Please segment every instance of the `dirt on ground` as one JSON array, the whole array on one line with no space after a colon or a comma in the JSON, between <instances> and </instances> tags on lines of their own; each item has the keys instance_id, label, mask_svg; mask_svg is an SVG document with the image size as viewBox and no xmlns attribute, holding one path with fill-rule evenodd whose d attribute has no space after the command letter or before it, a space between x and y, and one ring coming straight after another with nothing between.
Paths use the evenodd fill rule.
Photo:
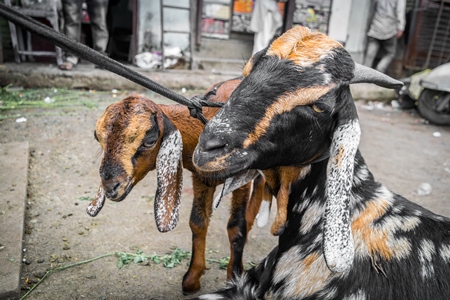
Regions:
<instances>
[{"instance_id":1,"label":"dirt on ground","mask_svg":"<svg viewBox=\"0 0 450 300\"><path fill-rule=\"evenodd\" d=\"M94 124L109 104L123 98L128 92L113 93L93 94L87 97L89 101L95 101L95 105L55 107L49 110L41 107L9 110L10 117L0 121L0 142L29 141L30 150L29 175L22 280L23 294L43 277L48 270L82 262L82 264L48 274L38 287L28 295L26 299L188 299L181 292L181 281L189 260L177 251L174 255L172 249L191 250L191 234L188 222L193 195L189 172L185 171L180 223L173 232L161 233L156 229L153 212L153 198L156 187L155 173L151 173L137 185L124 201L115 203L108 200L99 215L93 218L86 214L86 207L95 194L100 182L98 170L101 159L100 147L93 137ZM390 189L442 215L450 216L449 196L450 188L450 128L427 124L414 110L402 111L392 109L389 104L357 102L362 129L361 151L376 179L384 183ZM207 255L209 268L201 279L202 289L199 294L217 290L225 285L226 273L218 262L229 255L229 245L226 230L230 198L225 198L212 216L207 241ZM247 267L265 257L277 243L277 239L269 234L270 225L260 229L255 226L250 233L245 250L244 261ZM181 264L167 267L150 259L140 263L140 255L153 256L163 261L166 254L168 258L180 259ZM419 195L418 188L423 182L432 186L429 195ZM150 97L157 102L169 102L150 92ZM202 91L187 91L187 97ZM26 122L17 122L20 116L25 116ZM106 256L90 262L86 261L100 256ZM113 255L120 252L129 254Z\"/></svg>"}]
</instances>

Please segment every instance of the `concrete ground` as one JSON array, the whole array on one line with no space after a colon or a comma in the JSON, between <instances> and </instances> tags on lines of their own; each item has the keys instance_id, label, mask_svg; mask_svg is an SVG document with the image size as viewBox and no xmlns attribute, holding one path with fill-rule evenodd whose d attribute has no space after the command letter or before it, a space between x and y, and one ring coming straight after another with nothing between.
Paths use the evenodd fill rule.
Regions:
<instances>
[{"instance_id":1,"label":"concrete ground","mask_svg":"<svg viewBox=\"0 0 450 300\"><path fill-rule=\"evenodd\" d=\"M155 188L155 174L151 174L121 203L107 202L100 215L93 219L85 214L86 198L94 196L98 182L99 147L92 137L93 126L108 104L119 99L112 98L99 101L97 108L81 110L55 109L51 114L28 110L27 122L17 124L16 117L0 121L0 195L0 299L17 299L24 294L20 287L31 287L49 269L66 265L115 251L136 252L137 248L146 254L163 253L175 246L190 251L190 232L188 222L192 191L188 171L184 175L183 201L180 224L173 232L161 234L155 229L152 211L152 198ZM442 215L450 216L449 196L450 188L450 128L427 124L414 110L402 111L394 109L384 100L394 99L393 91L364 84L352 85L352 93L357 102L362 128L361 150L374 176L392 190ZM185 299L181 292L181 278L186 269L186 264L170 269L155 264L131 265L117 269L117 258L109 257L86 265L64 270L50 276L27 298L32 299ZM72 72L59 71L54 65L32 64L0 64L0 86L11 84L30 88L43 87L143 91L143 89L116 75L88 64L79 66ZM182 88L204 90L213 83L235 77L240 74L213 74L204 72L176 71L141 72L161 84L179 92ZM217 259L228 255L228 243L225 232L228 202L223 202L214 214L208 236L208 258ZM265 256L276 243L276 238L270 236L269 227L252 229L245 252L245 262L257 262ZM216 290L224 285L225 273L216 264L210 263L210 268L202 278L202 293ZM431 185L430 193L422 196L417 189L424 183ZM171 103L161 97L155 96L155 103Z\"/></svg>"}]
</instances>

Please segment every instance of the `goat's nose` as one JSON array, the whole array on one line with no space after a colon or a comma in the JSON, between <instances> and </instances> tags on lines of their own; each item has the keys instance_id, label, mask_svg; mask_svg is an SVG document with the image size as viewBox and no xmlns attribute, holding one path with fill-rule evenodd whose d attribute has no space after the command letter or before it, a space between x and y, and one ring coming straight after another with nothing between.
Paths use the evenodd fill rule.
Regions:
<instances>
[{"instance_id":1,"label":"goat's nose","mask_svg":"<svg viewBox=\"0 0 450 300\"><path fill-rule=\"evenodd\" d=\"M115 198L121 185L122 184L118 181L114 180L103 180L102 184L105 191L105 194L107 198Z\"/></svg>"},{"instance_id":2,"label":"goat's nose","mask_svg":"<svg viewBox=\"0 0 450 300\"><path fill-rule=\"evenodd\" d=\"M116 177L120 176L124 171L121 164L114 161L108 160L107 161L103 161L99 169L99 173L102 180L111 180Z\"/></svg>"},{"instance_id":3,"label":"goat's nose","mask_svg":"<svg viewBox=\"0 0 450 300\"><path fill-rule=\"evenodd\" d=\"M225 151L227 144L225 140L213 137L206 140L200 141L197 147L194 152L193 157L193 162L199 167L203 167L216 158L222 155Z\"/></svg>"},{"instance_id":4,"label":"goat's nose","mask_svg":"<svg viewBox=\"0 0 450 300\"><path fill-rule=\"evenodd\" d=\"M112 173L112 172L104 170L107 168L101 168L99 174L100 172L100 176L102 179L107 181L112 179L118 175Z\"/></svg>"},{"instance_id":5,"label":"goat's nose","mask_svg":"<svg viewBox=\"0 0 450 300\"><path fill-rule=\"evenodd\" d=\"M211 151L221 149L225 147L226 146L226 142L224 140L216 139L218 138L213 138L206 141L203 146L203 151Z\"/></svg>"}]
</instances>

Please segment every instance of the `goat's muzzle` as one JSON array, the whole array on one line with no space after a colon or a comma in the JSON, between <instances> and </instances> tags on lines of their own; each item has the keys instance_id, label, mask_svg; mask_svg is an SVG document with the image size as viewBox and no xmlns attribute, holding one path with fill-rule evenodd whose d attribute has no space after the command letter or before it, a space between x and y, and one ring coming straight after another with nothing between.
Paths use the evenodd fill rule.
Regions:
<instances>
[{"instance_id":1,"label":"goat's muzzle","mask_svg":"<svg viewBox=\"0 0 450 300\"><path fill-rule=\"evenodd\" d=\"M240 148L236 148L234 149L225 142L218 139L208 139L205 143L199 142L193 154L193 162L198 172L207 177L214 179L224 179L235 175L250 168L252 160L248 152Z\"/></svg>"},{"instance_id":2,"label":"goat's muzzle","mask_svg":"<svg viewBox=\"0 0 450 300\"><path fill-rule=\"evenodd\" d=\"M197 146L193 155L194 163L200 168L205 171L213 171L220 167L216 164L213 166L211 166L211 162L214 162L219 157L225 157L226 149L224 148L228 145L223 141L216 138L209 139L204 143L202 143Z\"/></svg>"},{"instance_id":3,"label":"goat's muzzle","mask_svg":"<svg viewBox=\"0 0 450 300\"><path fill-rule=\"evenodd\" d=\"M104 189L106 197L111 200L117 202L124 200L131 190L133 186L132 181L133 180L125 180L116 177L116 178L111 179L107 180L102 179L102 185Z\"/></svg>"}]
</instances>

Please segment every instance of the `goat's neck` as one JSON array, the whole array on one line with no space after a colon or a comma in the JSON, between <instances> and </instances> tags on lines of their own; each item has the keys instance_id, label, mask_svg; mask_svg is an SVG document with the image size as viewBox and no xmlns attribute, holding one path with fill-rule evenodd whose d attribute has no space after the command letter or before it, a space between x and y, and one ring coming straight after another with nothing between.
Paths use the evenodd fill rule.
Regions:
<instances>
[{"instance_id":1,"label":"goat's neck","mask_svg":"<svg viewBox=\"0 0 450 300\"><path fill-rule=\"evenodd\" d=\"M197 119L191 117L189 111L187 107L182 105L158 105L164 113L172 122L179 131L182 137L183 145L183 167L187 169L192 172L195 172L195 169L192 163L192 155L197 144L200 135L203 129L204 125ZM205 116L209 119L212 115L209 109L205 109Z\"/></svg>"},{"instance_id":2,"label":"goat's neck","mask_svg":"<svg viewBox=\"0 0 450 300\"><path fill-rule=\"evenodd\" d=\"M311 165L311 169L304 179L293 185L289 199L289 209L288 222L284 233L280 238L281 240L285 237L291 240L285 243L280 243L280 245L304 244L306 239L315 241L311 244L320 247L322 243L322 234L326 201L327 161L323 161ZM375 182L373 177L366 165L359 151L358 150L355 160L353 181L350 202L350 218L353 219L363 208L366 202L375 197L379 193L385 190L379 183ZM299 240L293 241L292 238L294 235Z\"/></svg>"}]
</instances>

